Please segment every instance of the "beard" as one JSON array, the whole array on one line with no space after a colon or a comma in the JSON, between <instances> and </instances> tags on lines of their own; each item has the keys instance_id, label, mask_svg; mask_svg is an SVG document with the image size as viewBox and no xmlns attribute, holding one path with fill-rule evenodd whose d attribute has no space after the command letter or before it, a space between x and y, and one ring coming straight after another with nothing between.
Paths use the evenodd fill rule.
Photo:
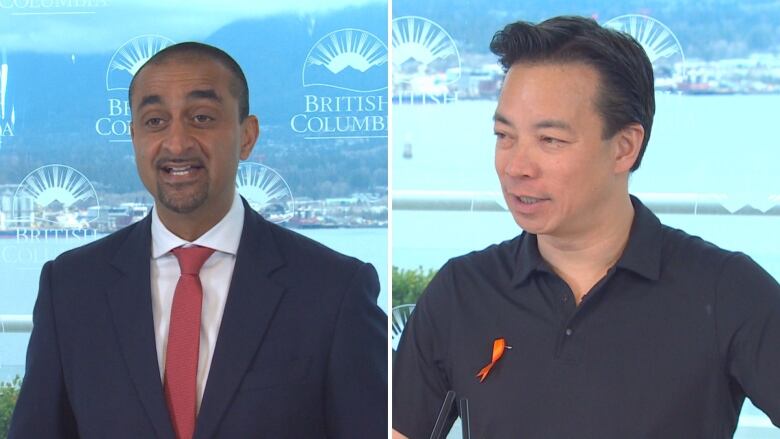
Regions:
<instances>
[{"instance_id":1,"label":"beard","mask_svg":"<svg viewBox=\"0 0 780 439\"><path fill-rule=\"evenodd\" d=\"M180 214L187 214L192 212L204 204L208 196L209 188L208 182L204 182L195 184L175 185L164 185L158 181L157 186L158 201L167 209Z\"/></svg>"}]
</instances>

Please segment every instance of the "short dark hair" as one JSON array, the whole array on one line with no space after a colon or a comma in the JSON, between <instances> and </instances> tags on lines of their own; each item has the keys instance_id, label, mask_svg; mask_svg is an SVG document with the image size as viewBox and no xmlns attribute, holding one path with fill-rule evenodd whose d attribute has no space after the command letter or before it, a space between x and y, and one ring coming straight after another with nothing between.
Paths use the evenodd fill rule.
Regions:
<instances>
[{"instance_id":1,"label":"short dark hair","mask_svg":"<svg viewBox=\"0 0 780 439\"><path fill-rule=\"evenodd\" d=\"M162 64L171 59L181 56L203 57L214 61L222 65L230 71L233 75L234 79L229 86L230 93L238 100L239 110L239 120L242 121L249 115L249 106L248 97L249 93L247 80L239 64L229 55L225 51L213 46L197 42L183 42L166 47L155 54L140 67L131 81L128 92L128 99L132 104L132 98L135 80L139 73L145 68L150 65L157 65Z\"/></svg>"},{"instance_id":2,"label":"short dark hair","mask_svg":"<svg viewBox=\"0 0 780 439\"><path fill-rule=\"evenodd\" d=\"M631 123L639 123L644 129L644 137L639 153L631 171L638 169L649 139L655 110L653 67L642 46L630 35L600 26L595 20L576 16L561 16L549 19L537 24L520 21L509 24L495 34L490 44L491 51L499 57L506 73L514 63L583 63L594 68L599 73L600 83L596 106L604 121L603 138L609 138Z\"/></svg>"}]
</instances>

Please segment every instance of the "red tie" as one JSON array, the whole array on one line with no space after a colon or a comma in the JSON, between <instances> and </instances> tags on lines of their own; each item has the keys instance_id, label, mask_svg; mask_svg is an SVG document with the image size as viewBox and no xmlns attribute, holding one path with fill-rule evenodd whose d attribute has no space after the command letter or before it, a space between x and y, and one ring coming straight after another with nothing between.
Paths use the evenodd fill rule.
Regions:
<instances>
[{"instance_id":1,"label":"red tie","mask_svg":"<svg viewBox=\"0 0 780 439\"><path fill-rule=\"evenodd\" d=\"M181 274L175 289L171 312L164 375L164 391L177 439L191 439L194 433L196 413L197 386L196 382L199 353L201 311L202 305L202 288L199 276L200 269L204 263L215 250L209 248L195 246L185 248L181 247L171 250L179 262Z\"/></svg>"}]
</instances>

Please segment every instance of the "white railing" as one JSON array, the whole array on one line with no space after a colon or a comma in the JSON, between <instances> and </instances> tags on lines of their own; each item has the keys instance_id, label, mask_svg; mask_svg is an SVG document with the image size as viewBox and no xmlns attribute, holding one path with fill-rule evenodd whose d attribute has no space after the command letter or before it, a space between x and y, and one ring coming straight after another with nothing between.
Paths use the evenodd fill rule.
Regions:
<instances>
[{"instance_id":1,"label":"white railing","mask_svg":"<svg viewBox=\"0 0 780 439\"><path fill-rule=\"evenodd\" d=\"M29 333L32 329L32 315L26 314L6 314L4 315L0 315L0 334L5 333Z\"/></svg>"}]
</instances>

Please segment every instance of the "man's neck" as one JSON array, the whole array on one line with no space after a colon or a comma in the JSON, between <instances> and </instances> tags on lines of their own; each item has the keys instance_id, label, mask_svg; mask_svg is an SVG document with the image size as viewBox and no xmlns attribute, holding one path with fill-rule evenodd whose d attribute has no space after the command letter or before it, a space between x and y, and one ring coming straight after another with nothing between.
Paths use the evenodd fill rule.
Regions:
<instances>
[{"instance_id":1,"label":"man's neck","mask_svg":"<svg viewBox=\"0 0 780 439\"><path fill-rule=\"evenodd\" d=\"M175 235L189 242L193 242L212 228L227 215L232 205L233 199L231 195L230 202L221 207L217 210L213 209L209 211L203 212L177 213L156 204L157 213L163 225Z\"/></svg>"},{"instance_id":2,"label":"man's neck","mask_svg":"<svg viewBox=\"0 0 780 439\"><path fill-rule=\"evenodd\" d=\"M538 235L538 246L541 256L550 264L554 271L565 280L573 292L577 305L583 297L607 272L618 261L626 246L633 221L634 210L627 193L625 198L614 206L604 210L605 214L601 221L595 221L593 227L583 233L561 237L546 235Z\"/></svg>"}]
</instances>

